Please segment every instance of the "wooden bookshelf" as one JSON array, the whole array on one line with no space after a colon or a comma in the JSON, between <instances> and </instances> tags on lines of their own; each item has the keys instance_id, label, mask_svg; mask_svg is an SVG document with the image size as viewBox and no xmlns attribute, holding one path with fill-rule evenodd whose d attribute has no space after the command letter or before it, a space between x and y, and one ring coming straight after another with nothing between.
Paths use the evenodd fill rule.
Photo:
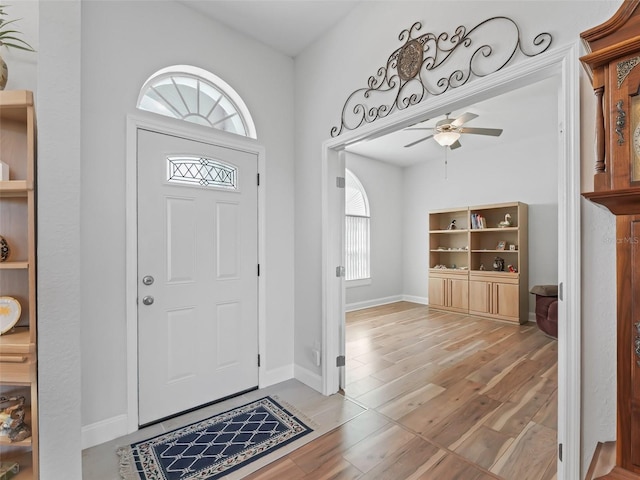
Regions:
<instances>
[{"instance_id":1,"label":"wooden bookshelf","mask_svg":"<svg viewBox=\"0 0 640 480\"><path fill-rule=\"evenodd\" d=\"M20 466L20 472L14 479L25 480L38 478L37 360L36 283L36 215L35 186L36 138L35 112L32 91L0 91L0 160L9 165L9 179L0 180L0 233L9 244L9 256L6 261L0 263L0 296L14 297L20 304L21 314L15 327L0 336L0 386L2 392L23 391L27 400L26 422L32 433L30 437L20 442L12 442L6 437L0 437L0 456L3 461L16 460Z\"/></svg>"},{"instance_id":2,"label":"wooden bookshelf","mask_svg":"<svg viewBox=\"0 0 640 480\"><path fill-rule=\"evenodd\" d=\"M429 215L429 302L432 307L520 323L528 322L528 206L520 201L496 204L464 207L432 211ZM496 256L504 259L504 271L498 271L493 267Z\"/></svg>"}]
</instances>

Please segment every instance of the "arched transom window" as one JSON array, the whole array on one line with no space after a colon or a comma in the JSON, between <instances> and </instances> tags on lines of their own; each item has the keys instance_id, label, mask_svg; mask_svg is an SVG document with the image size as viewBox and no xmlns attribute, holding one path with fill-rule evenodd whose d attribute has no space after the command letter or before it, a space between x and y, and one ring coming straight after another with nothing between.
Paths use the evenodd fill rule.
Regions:
<instances>
[{"instance_id":1,"label":"arched transom window","mask_svg":"<svg viewBox=\"0 0 640 480\"><path fill-rule=\"evenodd\" d=\"M359 180L350 170L345 169L345 260L345 277L346 281L370 279L370 221L369 202L364 188Z\"/></svg>"},{"instance_id":2,"label":"arched transom window","mask_svg":"<svg viewBox=\"0 0 640 480\"><path fill-rule=\"evenodd\" d=\"M242 99L233 88L221 79L210 72L193 66L181 65L163 69L157 72L147 80L141 90L138 100L137 108L170 117L253 138L257 138L255 127L248 109Z\"/></svg>"}]
</instances>

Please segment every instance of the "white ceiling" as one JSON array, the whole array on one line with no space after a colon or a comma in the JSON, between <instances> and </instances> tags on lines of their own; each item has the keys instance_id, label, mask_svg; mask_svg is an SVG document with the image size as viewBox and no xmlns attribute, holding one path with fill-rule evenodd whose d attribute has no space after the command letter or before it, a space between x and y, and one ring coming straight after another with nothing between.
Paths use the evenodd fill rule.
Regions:
<instances>
[{"instance_id":1,"label":"white ceiling","mask_svg":"<svg viewBox=\"0 0 640 480\"><path fill-rule=\"evenodd\" d=\"M544 109L549 104L539 100L553 98L557 93L557 79L548 79L450 113L452 119L468 111L479 116L464 125L470 127L495 128L503 129L502 135L498 137L464 134L460 138L461 147L447 153L451 155L465 155L484 148L493 148L497 145L515 143L520 135L534 135L539 130L541 119L550 116ZM445 149L431 138L406 149L404 145L429 135L431 131L414 131L400 130L393 133L348 147L348 151L371 158L401 166L408 166L434 158L443 158ZM413 127L426 126L431 127L444 116L422 121L422 124Z\"/></svg>"},{"instance_id":2,"label":"white ceiling","mask_svg":"<svg viewBox=\"0 0 640 480\"><path fill-rule=\"evenodd\" d=\"M294 57L321 36L356 6L360 1L344 0L225 0L178 0L209 17L221 22L289 56Z\"/></svg>"}]
</instances>

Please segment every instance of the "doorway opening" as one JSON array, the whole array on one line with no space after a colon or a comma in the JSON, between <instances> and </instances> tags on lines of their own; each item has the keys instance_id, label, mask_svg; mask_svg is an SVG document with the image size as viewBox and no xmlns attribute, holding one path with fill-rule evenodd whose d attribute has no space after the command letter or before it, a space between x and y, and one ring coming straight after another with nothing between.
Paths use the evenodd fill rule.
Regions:
<instances>
[{"instance_id":1,"label":"doorway opening","mask_svg":"<svg viewBox=\"0 0 640 480\"><path fill-rule=\"evenodd\" d=\"M384 118L376 125L366 125L359 131L325 142L323 146L323 225L323 305L323 387L326 394L338 391L340 370L332 360L344 353L344 331L344 307L341 301L344 291L344 282L330 275L331 269L342 262L342 244L335 232L341 229L341 209L331 199L331 175L340 170L346 148L350 145L376 138L418 122L454 111L463 111L465 107L520 87L548 78L557 78L559 83L558 122L559 141L557 150L558 198L558 281L564 288L564 297L559 303L560 326L558 348L558 443L564 444L564 459L558 463L558 478L578 478L580 467L580 272L579 164L578 151L579 123L577 117L577 57L574 47L567 46L470 83L461 88L416 106L412 112L406 111L398 112L395 119Z\"/></svg>"},{"instance_id":2,"label":"doorway opening","mask_svg":"<svg viewBox=\"0 0 640 480\"><path fill-rule=\"evenodd\" d=\"M515 311L517 316L523 294L528 305L520 321L534 318L535 303L528 287L538 284L557 284L557 212L558 79L553 77L465 108L478 118L467 124L505 128L500 138L481 138L462 134L460 147L448 151L448 172L445 176L444 149L432 139L404 148L432 132L421 130L402 130L346 149L346 169L355 172L366 186L372 206L371 257L372 276L368 285L354 285L347 276L345 292L345 382L341 386L346 396L395 420L400 426L438 444L444 444L455 458L509 479L526 468L532 478L543 478L556 469L557 343L539 331L535 324L495 320ZM499 216L489 207L489 225L468 233L470 219L464 214L454 230L429 232L447 225L454 210L464 205L493 205L516 201L525 203L529 215L513 216L525 238L517 243L517 232L497 228ZM485 262L487 270L492 270L491 260L496 254L517 267L519 274L496 274L506 284L497 283L492 272L477 272L479 260ZM532 442L533 436L546 442L531 458L518 455L520 441ZM516 251L484 253L478 249L492 249L501 238L520 248ZM443 271L447 277L449 307L442 300ZM349 266L349 223L347 223L347 271ZM432 126L441 116L420 124ZM483 455L478 457L479 445L485 445ZM492 450L511 441L509 448ZM469 262L469 240L474 261ZM454 244L462 250L441 247ZM429 273L429 295L425 271ZM444 213L429 215L434 209ZM460 312L467 309L476 316ZM474 410L472 418L464 414Z\"/></svg>"}]
</instances>

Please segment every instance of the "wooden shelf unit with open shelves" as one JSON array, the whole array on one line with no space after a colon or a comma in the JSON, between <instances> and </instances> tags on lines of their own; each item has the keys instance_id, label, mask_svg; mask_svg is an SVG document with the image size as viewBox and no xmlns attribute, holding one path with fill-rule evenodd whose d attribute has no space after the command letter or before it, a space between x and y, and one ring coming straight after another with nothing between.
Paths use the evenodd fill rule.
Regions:
<instances>
[{"instance_id":1,"label":"wooden shelf unit with open shelves","mask_svg":"<svg viewBox=\"0 0 640 480\"><path fill-rule=\"evenodd\" d=\"M31 437L19 442L12 442L6 437L0 437L0 457L3 462L14 460L20 464L20 473L13 479L24 480L38 479L37 349L36 286L36 195L35 183L36 155L36 125L34 104L32 91L0 91L0 160L9 166L9 179L0 180L0 235L5 238L9 246L9 255L6 261L0 263L0 296L13 296L21 305L21 315L15 327L0 336L0 396L9 396L18 394L26 396L26 423L31 429Z\"/></svg>"},{"instance_id":2,"label":"wooden shelf unit with open shelves","mask_svg":"<svg viewBox=\"0 0 640 480\"><path fill-rule=\"evenodd\" d=\"M435 308L489 317L519 323L528 322L528 206L521 202L504 203L430 211L429 218L429 303ZM504 271L494 271L493 264L496 257L504 259ZM503 224L508 218L510 225ZM509 272L509 265L515 271Z\"/></svg>"}]
</instances>

